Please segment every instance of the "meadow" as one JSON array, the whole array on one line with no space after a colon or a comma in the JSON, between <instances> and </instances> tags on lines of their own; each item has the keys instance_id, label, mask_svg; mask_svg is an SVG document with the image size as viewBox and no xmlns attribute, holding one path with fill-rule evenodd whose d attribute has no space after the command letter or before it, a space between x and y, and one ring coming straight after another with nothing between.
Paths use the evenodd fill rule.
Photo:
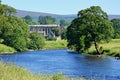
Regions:
<instances>
[{"instance_id":1,"label":"meadow","mask_svg":"<svg viewBox=\"0 0 120 80\"><path fill-rule=\"evenodd\" d=\"M113 39L108 43L103 42L99 43L99 47L102 47L105 52L104 51L104 55L107 55L116 57L120 57L120 39ZM88 52L89 53L91 54L95 52L95 48L93 44L89 49Z\"/></svg>"},{"instance_id":2,"label":"meadow","mask_svg":"<svg viewBox=\"0 0 120 80\"><path fill-rule=\"evenodd\" d=\"M45 41L45 45L43 49L67 49L67 40L58 40L54 41Z\"/></svg>"}]
</instances>

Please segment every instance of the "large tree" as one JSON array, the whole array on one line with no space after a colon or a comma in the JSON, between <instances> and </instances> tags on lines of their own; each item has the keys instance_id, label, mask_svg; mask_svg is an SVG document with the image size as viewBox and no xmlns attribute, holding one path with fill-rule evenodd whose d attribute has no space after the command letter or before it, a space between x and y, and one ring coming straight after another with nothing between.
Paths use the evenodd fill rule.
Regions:
<instances>
[{"instance_id":1,"label":"large tree","mask_svg":"<svg viewBox=\"0 0 120 80\"><path fill-rule=\"evenodd\" d=\"M114 31L114 35L113 38L118 39L120 39L120 19L112 19L111 21L113 24Z\"/></svg>"},{"instance_id":2,"label":"large tree","mask_svg":"<svg viewBox=\"0 0 120 80\"><path fill-rule=\"evenodd\" d=\"M26 50L27 44L26 46L28 35L29 37L29 29L27 24L21 19L17 17L16 18L13 14L17 11L15 9L7 5L1 4L0 7L0 39L3 39L3 43L14 48L18 51L22 51Z\"/></svg>"},{"instance_id":3,"label":"large tree","mask_svg":"<svg viewBox=\"0 0 120 80\"><path fill-rule=\"evenodd\" d=\"M97 54L100 54L104 52L100 50L102 47L99 47L98 44L101 40L108 41L110 40L112 36L114 31L112 25L112 24L108 19L107 13L102 10L99 6L92 6L92 7L82 10L78 12L78 17L72 21L71 25L67 28L67 32L68 46L69 47L71 48L72 47L76 49L76 51L83 52L89 48L90 48L91 45L94 44L96 51Z\"/></svg>"},{"instance_id":4,"label":"large tree","mask_svg":"<svg viewBox=\"0 0 120 80\"><path fill-rule=\"evenodd\" d=\"M2 39L4 39L4 42L3 43L14 48L18 51L22 51L26 50L27 45L26 47L26 45L28 36L29 36L29 30L28 25L21 19L13 16L9 16L2 19L4 19L3 22L4 20L3 25L1 28L1 34L0 34Z\"/></svg>"}]
</instances>

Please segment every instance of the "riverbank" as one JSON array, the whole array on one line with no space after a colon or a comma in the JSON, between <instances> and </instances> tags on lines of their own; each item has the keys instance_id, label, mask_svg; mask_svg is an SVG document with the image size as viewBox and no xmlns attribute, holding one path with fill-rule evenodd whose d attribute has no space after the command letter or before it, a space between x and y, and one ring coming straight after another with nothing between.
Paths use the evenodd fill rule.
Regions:
<instances>
[{"instance_id":1,"label":"riverbank","mask_svg":"<svg viewBox=\"0 0 120 80\"><path fill-rule=\"evenodd\" d=\"M36 75L30 72L23 68L21 68L11 64L6 64L0 61L0 80L70 80L70 78L65 77L61 74L46 75L43 76L42 74ZM73 79L76 80L85 80L81 78L77 79ZM72 78L71 80L73 80Z\"/></svg>"},{"instance_id":2,"label":"riverbank","mask_svg":"<svg viewBox=\"0 0 120 80\"><path fill-rule=\"evenodd\" d=\"M55 41L45 41L45 47L44 45L43 50L56 49L67 49L67 41L65 40L57 40ZM3 44L0 44L0 55L3 55L12 54L16 52L17 52L14 48L7 46Z\"/></svg>"},{"instance_id":3,"label":"riverbank","mask_svg":"<svg viewBox=\"0 0 120 80\"><path fill-rule=\"evenodd\" d=\"M116 57L120 57L120 39L114 39L112 40L108 43L102 42L98 45L101 46L102 46L103 50L105 51L104 54L105 55ZM59 40L55 41L45 41L45 47L44 45L43 50L56 49L67 49L67 40ZM16 52L16 50L12 48L2 44L0 44L0 54L11 54L15 52ZM95 49L93 44L88 50L86 53L93 55L95 54Z\"/></svg>"},{"instance_id":4,"label":"riverbank","mask_svg":"<svg viewBox=\"0 0 120 80\"><path fill-rule=\"evenodd\" d=\"M102 47L104 51L104 55L106 55L116 57L120 57L120 39L115 39L111 40L109 43L101 42L99 45L99 47ZM93 44L88 50L88 52L86 53L93 54L94 54L96 50L95 49Z\"/></svg>"},{"instance_id":5,"label":"riverbank","mask_svg":"<svg viewBox=\"0 0 120 80\"><path fill-rule=\"evenodd\" d=\"M0 56L2 54L6 55L4 54L12 54L16 52L16 50L14 48L7 46L3 44L0 44Z\"/></svg>"}]
</instances>

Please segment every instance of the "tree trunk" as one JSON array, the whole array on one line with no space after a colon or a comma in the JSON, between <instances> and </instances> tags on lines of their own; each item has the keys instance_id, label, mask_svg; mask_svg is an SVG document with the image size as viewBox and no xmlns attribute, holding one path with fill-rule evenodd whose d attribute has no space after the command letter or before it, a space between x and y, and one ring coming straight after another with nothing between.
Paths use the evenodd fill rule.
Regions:
<instances>
[{"instance_id":1,"label":"tree trunk","mask_svg":"<svg viewBox=\"0 0 120 80\"><path fill-rule=\"evenodd\" d=\"M96 38L94 41L95 48L98 55L99 53L101 56L101 54L98 49L98 46L96 42Z\"/></svg>"}]
</instances>

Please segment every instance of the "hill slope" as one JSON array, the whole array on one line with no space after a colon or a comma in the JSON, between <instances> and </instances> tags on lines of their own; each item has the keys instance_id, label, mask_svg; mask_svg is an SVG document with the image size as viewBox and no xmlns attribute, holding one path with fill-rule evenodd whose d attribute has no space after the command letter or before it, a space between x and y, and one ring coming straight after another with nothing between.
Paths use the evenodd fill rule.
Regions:
<instances>
[{"instance_id":1,"label":"hill slope","mask_svg":"<svg viewBox=\"0 0 120 80\"><path fill-rule=\"evenodd\" d=\"M55 18L56 18L57 21L61 20L59 19L64 19L68 22L70 22L75 18L77 17L76 14L66 15L53 14L49 13L37 12L27 11L21 10L17 10L16 16L21 17L23 17L27 15L33 16L31 17L35 20L38 20L38 17L41 16L51 16ZM120 18L120 15L108 15L110 20L116 18Z\"/></svg>"}]
</instances>

